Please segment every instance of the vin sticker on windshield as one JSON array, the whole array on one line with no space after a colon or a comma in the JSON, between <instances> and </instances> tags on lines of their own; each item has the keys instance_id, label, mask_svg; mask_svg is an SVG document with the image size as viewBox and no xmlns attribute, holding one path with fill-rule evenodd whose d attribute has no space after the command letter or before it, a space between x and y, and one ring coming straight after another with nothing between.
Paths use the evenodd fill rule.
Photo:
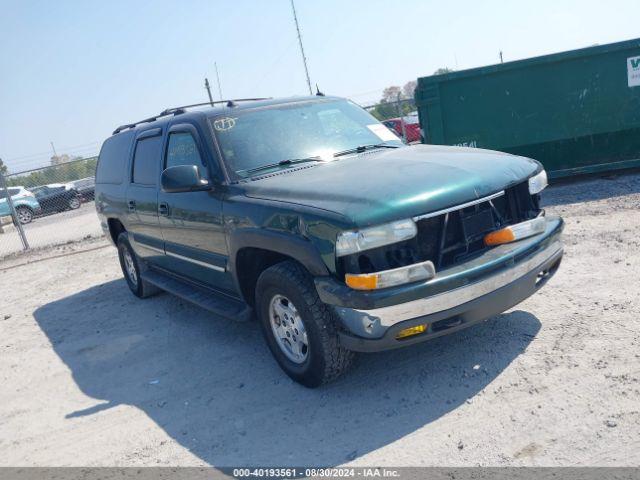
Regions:
<instances>
[{"instance_id":1,"label":"vin sticker on windshield","mask_svg":"<svg viewBox=\"0 0 640 480\"><path fill-rule=\"evenodd\" d=\"M226 131L231 129L235 126L236 122L236 118L226 117L221 118L217 119L213 122L214 129L217 131Z\"/></svg>"},{"instance_id":2,"label":"vin sticker on windshield","mask_svg":"<svg viewBox=\"0 0 640 480\"><path fill-rule=\"evenodd\" d=\"M371 131L383 141L389 141L398 140L398 137L390 130L385 126L381 124L372 124L367 126Z\"/></svg>"}]
</instances>

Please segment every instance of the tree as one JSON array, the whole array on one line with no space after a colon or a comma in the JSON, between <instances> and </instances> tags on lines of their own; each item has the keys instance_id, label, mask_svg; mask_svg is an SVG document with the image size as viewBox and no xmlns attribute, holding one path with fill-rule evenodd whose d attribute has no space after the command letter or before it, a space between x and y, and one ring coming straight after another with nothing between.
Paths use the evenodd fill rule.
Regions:
<instances>
[{"instance_id":1,"label":"tree","mask_svg":"<svg viewBox=\"0 0 640 480\"><path fill-rule=\"evenodd\" d=\"M13 176L7 179L8 186L24 186L28 188L54 183L66 183L75 180L95 176L95 172L97 163L97 157L83 159L43 168L18 176Z\"/></svg>"},{"instance_id":2,"label":"tree","mask_svg":"<svg viewBox=\"0 0 640 480\"><path fill-rule=\"evenodd\" d=\"M413 99L414 97L415 90L417 86L417 81L413 80L408 82L402 87L402 96L405 98L409 99Z\"/></svg>"},{"instance_id":3,"label":"tree","mask_svg":"<svg viewBox=\"0 0 640 480\"><path fill-rule=\"evenodd\" d=\"M4 163L0 157L0 174L5 175L7 175L8 171L8 168Z\"/></svg>"},{"instance_id":4,"label":"tree","mask_svg":"<svg viewBox=\"0 0 640 480\"><path fill-rule=\"evenodd\" d=\"M434 73L433 75L440 75L454 72L454 70L447 67L441 67L443 68L438 68Z\"/></svg>"},{"instance_id":5,"label":"tree","mask_svg":"<svg viewBox=\"0 0 640 480\"><path fill-rule=\"evenodd\" d=\"M379 120L383 120L406 115L416 109L414 98L414 92L417 85L417 81L409 81L403 87L395 86L389 86L383 90L382 97L379 103L369 110L372 115ZM398 106L399 99L401 100Z\"/></svg>"},{"instance_id":6,"label":"tree","mask_svg":"<svg viewBox=\"0 0 640 480\"><path fill-rule=\"evenodd\" d=\"M401 88L398 86L389 86L391 87L386 87L383 91L381 102L381 103L388 102L393 102L397 101L398 96L401 92Z\"/></svg>"}]
</instances>

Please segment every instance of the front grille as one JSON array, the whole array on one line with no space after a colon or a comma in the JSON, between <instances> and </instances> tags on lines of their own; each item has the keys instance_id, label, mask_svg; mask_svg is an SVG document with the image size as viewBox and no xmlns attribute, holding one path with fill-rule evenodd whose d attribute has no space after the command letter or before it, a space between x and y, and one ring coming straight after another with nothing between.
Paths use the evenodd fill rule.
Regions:
<instances>
[{"instance_id":1,"label":"front grille","mask_svg":"<svg viewBox=\"0 0 640 480\"><path fill-rule=\"evenodd\" d=\"M477 256L490 248L484 245L484 236L491 231L534 218L540 214L539 195L530 195L526 181L504 190L506 194L471 206L417 221L418 235L412 239L392 245L377 248L340 258L338 264L339 273L368 273L395 268L428 260L433 261L436 271Z\"/></svg>"},{"instance_id":2,"label":"front grille","mask_svg":"<svg viewBox=\"0 0 640 480\"><path fill-rule=\"evenodd\" d=\"M528 193L528 182L524 182L505 190L505 194L490 200L434 217L417 221L418 231L417 241L421 257L425 260L432 260L438 270L466 260L481 253L489 248L484 245L484 236L491 231L534 218L540 213L539 200L537 195L533 196Z\"/></svg>"}]
</instances>

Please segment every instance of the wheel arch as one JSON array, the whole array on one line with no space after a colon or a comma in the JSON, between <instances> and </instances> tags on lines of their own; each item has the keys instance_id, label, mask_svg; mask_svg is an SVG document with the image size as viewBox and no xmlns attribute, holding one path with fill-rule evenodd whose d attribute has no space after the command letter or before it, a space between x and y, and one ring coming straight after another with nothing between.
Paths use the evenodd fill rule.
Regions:
<instances>
[{"instance_id":1,"label":"wheel arch","mask_svg":"<svg viewBox=\"0 0 640 480\"><path fill-rule=\"evenodd\" d=\"M120 220L116 218L108 218L107 223L109 231L109 235L114 245L117 245L118 237L121 233L126 232L126 229Z\"/></svg>"},{"instance_id":2,"label":"wheel arch","mask_svg":"<svg viewBox=\"0 0 640 480\"><path fill-rule=\"evenodd\" d=\"M265 230L248 229L233 232L229 238L229 257L228 268L233 277L237 287L243 298L249 305L254 306L255 300L255 288L259 277L262 272L273 265L288 260L295 261L308 271L311 276L327 276L330 272L318 252L310 241L295 235Z\"/></svg>"}]
</instances>

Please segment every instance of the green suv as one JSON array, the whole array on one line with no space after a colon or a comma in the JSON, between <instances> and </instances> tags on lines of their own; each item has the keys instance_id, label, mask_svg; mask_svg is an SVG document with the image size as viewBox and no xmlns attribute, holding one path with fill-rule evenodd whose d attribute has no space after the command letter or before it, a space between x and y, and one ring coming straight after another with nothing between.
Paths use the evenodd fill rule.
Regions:
<instances>
[{"instance_id":1,"label":"green suv","mask_svg":"<svg viewBox=\"0 0 640 480\"><path fill-rule=\"evenodd\" d=\"M406 346L461 329L509 309L537 291L557 271L563 252L560 237L564 221L541 210L538 196L548 182L544 169L534 160L493 151L430 145L405 146L392 132L356 104L341 98L319 96L302 98L234 100L206 106L195 105L165 110L158 116L119 127L101 148L95 187L96 207L103 229L117 247L125 280L134 294L141 298L165 290L232 320L257 320L276 361L291 378L311 388L336 378L350 366L356 352L370 352Z\"/></svg>"}]
</instances>

